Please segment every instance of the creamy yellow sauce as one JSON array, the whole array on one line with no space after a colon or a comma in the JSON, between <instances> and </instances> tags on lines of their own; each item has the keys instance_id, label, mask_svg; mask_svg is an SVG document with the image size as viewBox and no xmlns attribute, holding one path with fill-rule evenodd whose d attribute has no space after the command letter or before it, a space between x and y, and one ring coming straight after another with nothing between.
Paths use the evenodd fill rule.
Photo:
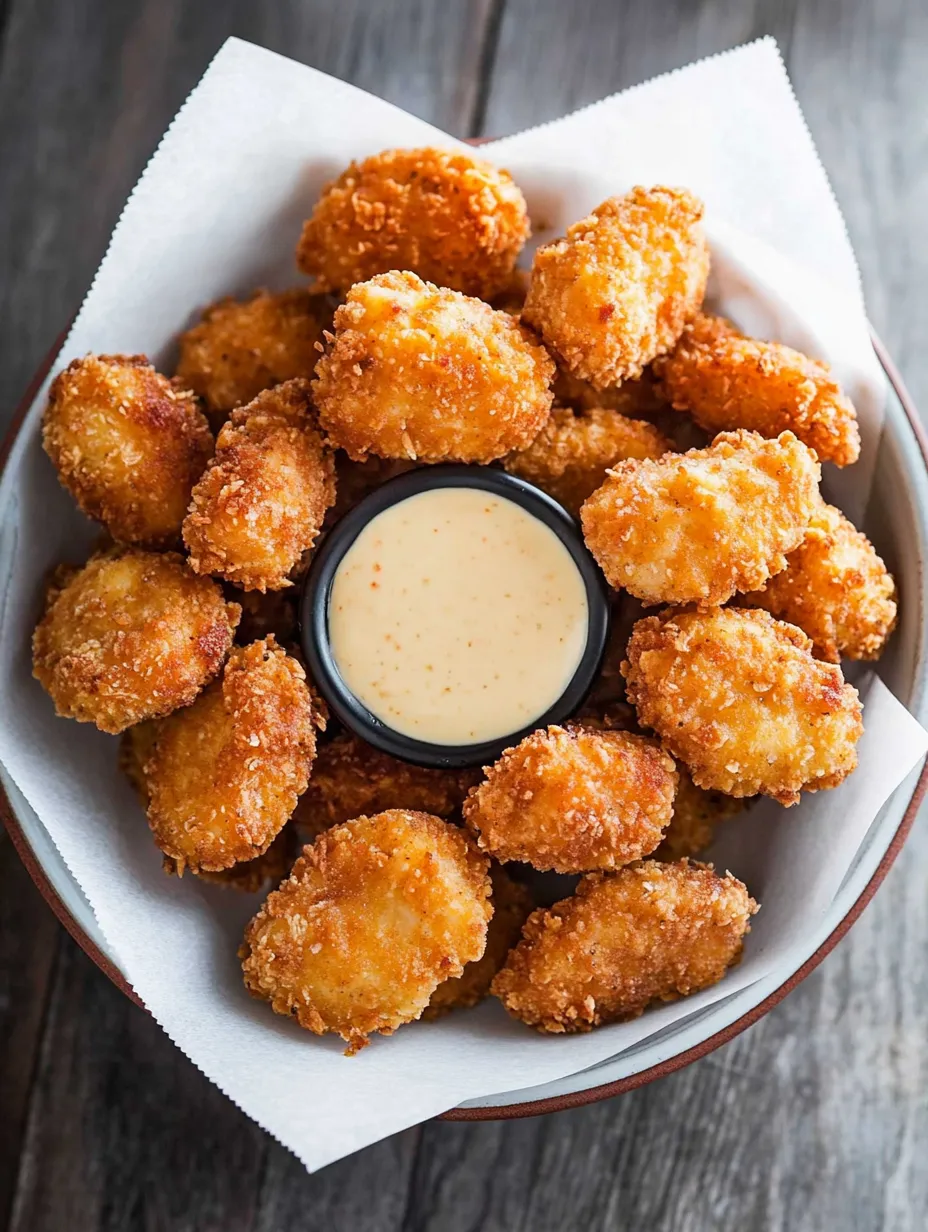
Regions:
<instances>
[{"instance_id":1,"label":"creamy yellow sauce","mask_svg":"<svg viewBox=\"0 0 928 1232\"><path fill-rule=\"evenodd\" d=\"M347 551L334 576L328 611L329 639L336 665L346 686L375 716L399 733L434 744L463 745L502 738L539 718L561 695L578 668L588 637L588 607L583 579L570 554L551 529L514 502L473 488L436 488L401 500L372 519Z\"/></svg>"}]
</instances>

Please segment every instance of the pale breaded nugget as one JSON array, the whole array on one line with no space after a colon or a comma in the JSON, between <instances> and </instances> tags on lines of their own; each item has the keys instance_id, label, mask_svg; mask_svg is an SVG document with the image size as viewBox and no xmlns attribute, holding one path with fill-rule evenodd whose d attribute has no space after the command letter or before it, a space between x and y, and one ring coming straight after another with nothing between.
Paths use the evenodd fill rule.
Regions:
<instances>
[{"instance_id":1,"label":"pale breaded nugget","mask_svg":"<svg viewBox=\"0 0 928 1232\"><path fill-rule=\"evenodd\" d=\"M308 781L316 744L315 715L303 668L270 637L246 647L234 647L222 676L189 707L162 721L143 771L149 795L148 819L157 844L165 855L165 868L180 875L189 867L193 872L221 870L264 853L289 819Z\"/></svg>"},{"instance_id":2,"label":"pale breaded nugget","mask_svg":"<svg viewBox=\"0 0 928 1232\"><path fill-rule=\"evenodd\" d=\"M311 378L319 354L315 343L321 343L324 329L330 326L333 310L326 298L298 288L280 293L259 290L242 302L228 296L205 309L200 322L180 336L177 378L203 398L218 427L234 408L248 403L264 390L292 378Z\"/></svg>"},{"instance_id":3,"label":"pale breaded nugget","mask_svg":"<svg viewBox=\"0 0 928 1232\"><path fill-rule=\"evenodd\" d=\"M321 422L332 441L356 461L370 454L428 462L450 461L487 463L529 443L545 424L551 408L554 365L545 349L507 313L495 311L485 302L422 281L413 273L391 272L354 286L335 314L335 332L325 356L318 363L313 387Z\"/></svg>"},{"instance_id":4,"label":"pale breaded nugget","mask_svg":"<svg viewBox=\"0 0 928 1232\"><path fill-rule=\"evenodd\" d=\"M740 957L744 937L757 906L742 883L730 874L720 877L708 866L682 861L671 865L647 859L611 874L592 873L581 881L574 896L529 916L521 941L511 952L491 989L512 1016L547 1033L581 1032L606 1023L636 1018L652 1003L672 1001L716 984Z\"/></svg>"},{"instance_id":5,"label":"pale breaded nugget","mask_svg":"<svg viewBox=\"0 0 928 1232\"><path fill-rule=\"evenodd\" d=\"M315 425L308 381L292 380L258 395L251 403L234 411L217 438L216 454L194 491L182 531L192 567L198 572L218 575L247 590L276 590L291 586L290 575L316 540L326 512L335 500L334 461Z\"/></svg>"},{"instance_id":6,"label":"pale breaded nugget","mask_svg":"<svg viewBox=\"0 0 928 1232\"><path fill-rule=\"evenodd\" d=\"M660 845L653 854L656 860L673 861L698 854L712 843L717 825L745 809L744 800L696 787L687 771L678 767L679 781L674 801L672 818Z\"/></svg>"},{"instance_id":7,"label":"pale breaded nugget","mask_svg":"<svg viewBox=\"0 0 928 1232\"><path fill-rule=\"evenodd\" d=\"M709 267L709 248L700 223L703 203L685 189L635 187L626 195L607 199L586 218L568 227L566 237L537 249L521 320L538 331L569 373L602 389L627 379L639 377L646 365L673 346L687 321L695 314L703 299Z\"/></svg>"},{"instance_id":8,"label":"pale breaded nugget","mask_svg":"<svg viewBox=\"0 0 928 1232\"><path fill-rule=\"evenodd\" d=\"M485 949L482 957L465 965L461 975L447 979L438 985L421 1017L425 1020L436 1020L454 1009L475 1006L489 994L491 981L505 961L510 950L519 940L524 923L534 907L534 901L527 887L511 878L499 864L493 863L490 869L493 914L489 922Z\"/></svg>"},{"instance_id":9,"label":"pale breaded nugget","mask_svg":"<svg viewBox=\"0 0 928 1232\"><path fill-rule=\"evenodd\" d=\"M525 200L507 172L464 152L428 148L388 150L352 165L336 180L326 186L303 230L297 250L297 263L304 272L314 276L317 290L342 292L354 284L391 270L408 270L431 282L489 300L503 289L510 278L519 252L530 232Z\"/></svg>"},{"instance_id":10,"label":"pale breaded nugget","mask_svg":"<svg viewBox=\"0 0 928 1232\"><path fill-rule=\"evenodd\" d=\"M647 604L697 602L704 605L722 604L737 592L755 589L786 565L786 555L800 545L819 498L820 467L813 453L790 432L770 441L753 432L721 433L710 447L656 460L622 462L611 471L605 483L584 503L581 518L585 540L613 588L623 587Z\"/></svg>"},{"instance_id":11,"label":"pale breaded nugget","mask_svg":"<svg viewBox=\"0 0 928 1232\"><path fill-rule=\"evenodd\" d=\"M837 664L842 658L869 660L878 658L896 622L895 582L868 539L837 508L823 503L812 519L803 543L789 555L786 569L770 579L762 590L745 596L744 601L766 609L776 617L798 626L813 640L815 656Z\"/></svg>"},{"instance_id":12,"label":"pale breaded nugget","mask_svg":"<svg viewBox=\"0 0 928 1232\"><path fill-rule=\"evenodd\" d=\"M532 733L487 769L485 781L471 790L463 806L464 821L475 835L479 846L501 861L523 861L538 869L569 873L616 868L649 854L657 847L670 820L677 779L674 763L653 739L624 732L553 726Z\"/></svg>"},{"instance_id":13,"label":"pale breaded nugget","mask_svg":"<svg viewBox=\"0 0 928 1232\"><path fill-rule=\"evenodd\" d=\"M697 786L739 797L765 793L786 806L798 803L801 790L816 791L836 787L857 767L856 746L863 729L858 691L845 682L839 667L816 660L811 653L812 642L798 629L756 609L718 608L705 611L671 609L636 624L623 667L630 697L642 725L657 732L672 755L684 762Z\"/></svg>"},{"instance_id":14,"label":"pale breaded nugget","mask_svg":"<svg viewBox=\"0 0 928 1232\"><path fill-rule=\"evenodd\" d=\"M127 547L98 554L80 569L59 569L47 593L44 614L33 635L34 674L53 699L58 715L94 723L102 731L116 734L133 725L189 705L222 666L231 645L241 610L225 601L216 582L194 575L177 553L155 554Z\"/></svg>"},{"instance_id":15,"label":"pale breaded nugget","mask_svg":"<svg viewBox=\"0 0 928 1232\"><path fill-rule=\"evenodd\" d=\"M634 419L649 419L661 412L671 410L669 404L659 392L650 369L645 370L640 377L623 381L600 390L590 383L574 376L562 366L557 366L553 387L555 402L579 410L602 408L615 411Z\"/></svg>"},{"instance_id":16,"label":"pale breaded nugget","mask_svg":"<svg viewBox=\"0 0 928 1232\"><path fill-rule=\"evenodd\" d=\"M626 459L658 458L672 448L671 442L657 429L645 421L628 418L614 411L597 408L575 414L572 409L555 407L547 423L526 449L507 455L502 462L506 470L534 484L556 499L574 516L578 516L581 505L605 481L607 469Z\"/></svg>"},{"instance_id":17,"label":"pale breaded nugget","mask_svg":"<svg viewBox=\"0 0 928 1232\"><path fill-rule=\"evenodd\" d=\"M815 450L820 460L844 466L858 460L860 440L855 409L832 375L828 366L781 344L748 338L723 319L701 314L687 327L674 351L655 365L663 393L677 410L686 411L709 432L745 428L773 438L787 429Z\"/></svg>"},{"instance_id":18,"label":"pale breaded nugget","mask_svg":"<svg viewBox=\"0 0 928 1232\"><path fill-rule=\"evenodd\" d=\"M58 471L59 478L85 514L103 523L115 541L157 548L179 545L181 527L194 483L199 479L213 451L213 437L196 397L175 387L167 378L157 373L144 356L89 355L71 362L53 381L43 421L43 445Z\"/></svg>"},{"instance_id":19,"label":"pale breaded nugget","mask_svg":"<svg viewBox=\"0 0 928 1232\"><path fill-rule=\"evenodd\" d=\"M348 1044L347 1055L355 1054L375 1031L386 1034L421 1015L440 981L461 975L465 965L483 956L491 911L488 861L461 830L429 814L391 809L371 817L361 817L330 829L304 850L289 877L248 925L240 952L246 985L253 996L269 1000L276 1013L294 1016L301 1026L319 1035L336 1031Z\"/></svg>"}]
</instances>

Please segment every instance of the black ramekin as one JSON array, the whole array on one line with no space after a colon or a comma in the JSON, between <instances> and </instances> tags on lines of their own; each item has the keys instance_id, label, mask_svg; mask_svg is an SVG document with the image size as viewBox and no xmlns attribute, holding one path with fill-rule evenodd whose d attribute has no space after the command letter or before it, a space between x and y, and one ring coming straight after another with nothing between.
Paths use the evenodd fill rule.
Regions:
<instances>
[{"instance_id":1,"label":"black ramekin","mask_svg":"<svg viewBox=\"0 0 928 1232\"><path fill-rule=\"evenodd\" d=\"M609 589L601 572L584 544L577 521L555 500L531 484L504 471L481 466L434 465L403 474L376 488L336 524L319 547L305 581L299 605L302 648L313 679L336 716L346 727L378 749L413 764L436 768L458 768L485 764L497 759L501 752L537 728L563 721L582 705L601 663L609 630L610 608ZM337 669L328 637L328 605L335 572L348 549L370 520L390 506L422 492L445 487L471 488L488 491L518 504L550 528L564 544L581 573L586 592L589 618L587 644L577 670L557 702L528 726L496 740L460 746L439 745L411 738L390 728L368 710L346 686Z\"/></svg>"}]
</instances>

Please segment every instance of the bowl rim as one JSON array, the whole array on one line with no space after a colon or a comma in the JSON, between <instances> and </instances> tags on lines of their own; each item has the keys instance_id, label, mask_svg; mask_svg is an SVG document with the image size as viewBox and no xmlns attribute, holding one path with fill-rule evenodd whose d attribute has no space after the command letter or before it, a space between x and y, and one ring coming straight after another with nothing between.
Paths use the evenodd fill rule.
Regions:
<instances>
[{"instance_id":1,"label":"bowl rim","mask_svg":"<svg viewBox=\"0 0 928 1232\"><path fill-rule=\"evenodd\" d=\"M825 940L781 985L740 1017L698 1043L654 1065L614 1081L555 1096L503 1105L453 1108L436 1118L452 1121L484 1121L518 1119L588 1105L637 1088L675 1072L716 1050L765 1016L824 960L851 928L875 894L904 845L928 788L928 763L926 759L897 829L861 893ZM147 1012L147 1007L115 964L104 954L75 918L52 883L26 837L4 786L0 781L0 818L14 848L39 892L64 928L93 962L134 1004ZM40 388L56 360L70 330L70 322L61 332L37 369L15 411L0 447L0 473L2 477L28 412ZM922 424L912 398L893 360L871 325L869 334L877 357L905 415L917 443L923 467L928 475L928 432Z\"/></svg>"}]
</instances>

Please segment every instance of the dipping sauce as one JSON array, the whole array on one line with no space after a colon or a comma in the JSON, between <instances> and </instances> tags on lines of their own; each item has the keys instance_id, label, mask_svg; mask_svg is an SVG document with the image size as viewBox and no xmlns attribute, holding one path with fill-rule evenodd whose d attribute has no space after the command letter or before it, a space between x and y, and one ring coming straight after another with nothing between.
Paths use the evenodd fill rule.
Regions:
<instances>
[{"instance_id":1,"label":"dipping sauce","mask_svg":"<svg viewBox=\"0 0 928 1232\"><path fill-rule=\"evenodd\" d=\"M329 644L338 670L347 688L381 721L403 735L428 743L461 746L500 738L520 730L544 714L560 697L578 669L587 642L589 613L584 581L568 550L550 528L513 501L475 488L441 487L413 495L380 512L363 528L336 569L328 609Z\"/></svg>"}]
</instances>

